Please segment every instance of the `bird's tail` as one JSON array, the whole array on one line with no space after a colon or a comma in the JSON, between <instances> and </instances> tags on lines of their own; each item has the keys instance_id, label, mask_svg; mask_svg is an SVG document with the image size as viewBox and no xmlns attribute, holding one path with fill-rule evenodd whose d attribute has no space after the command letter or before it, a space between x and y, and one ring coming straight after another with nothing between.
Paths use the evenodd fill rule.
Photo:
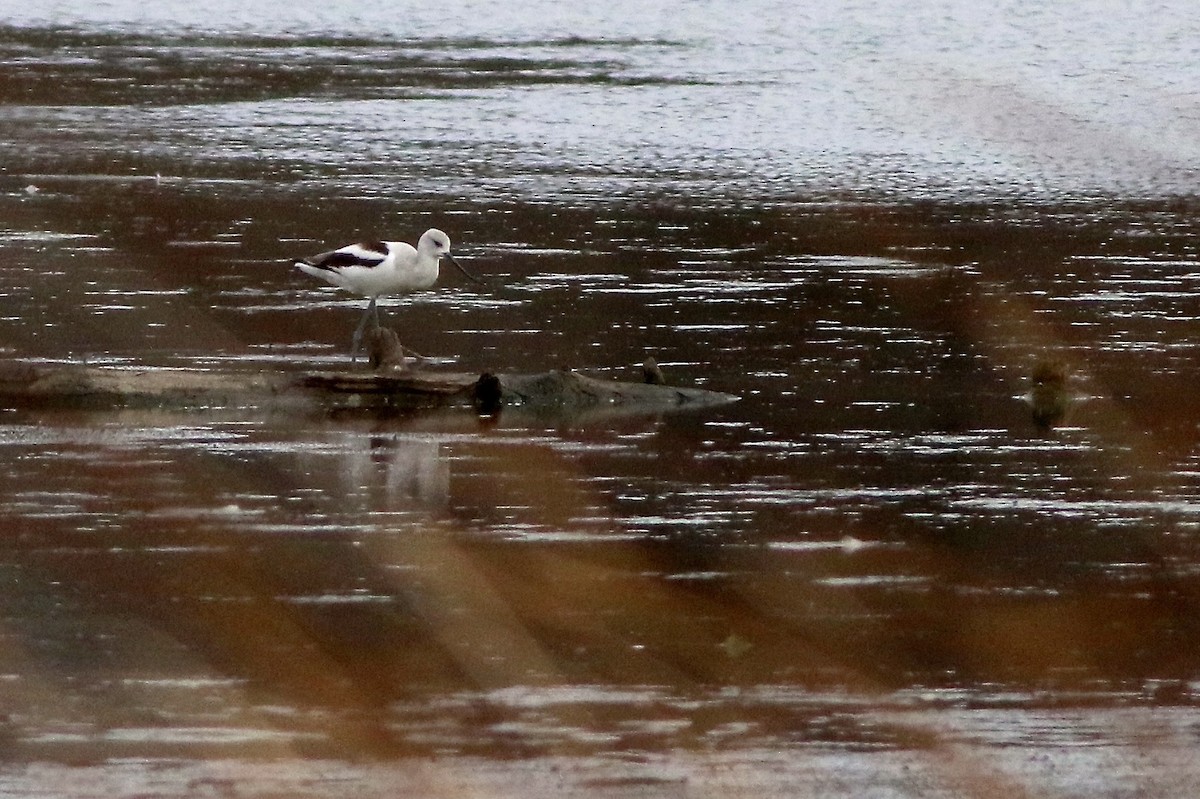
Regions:
<instances>
[{"instance_id":1,"label":"bird's tail","mask_svg":"<svg viewBox=\"0 0 1200 799\"><path fill-rule=\"evenodd\" d=\"M338 275L333 271L319 267L305 260L298 260L293 262L293 267L333 285L339 285L337 279Z\"/></svg>"}]
</instances>

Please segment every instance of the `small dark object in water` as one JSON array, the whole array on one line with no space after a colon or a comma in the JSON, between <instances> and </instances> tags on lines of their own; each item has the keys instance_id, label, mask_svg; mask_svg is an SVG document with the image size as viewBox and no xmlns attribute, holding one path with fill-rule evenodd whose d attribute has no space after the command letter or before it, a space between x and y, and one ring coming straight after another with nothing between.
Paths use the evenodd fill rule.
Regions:
<instances>
[{"instance_id":1,"label":"small dark object in water","mask_svg":"<svg viewBox=\"0 0 1200 799\"><path fill-rule=\"evenodd\" d=\"M379 326L368 330L365 337L370 366L375 369L387 369L402 368L404 364L404 349L399 342L398 337L394 330Z\"/></svg>"},{"instance_id":2,"label":"small dark object in water","mask_svg":"<svg viewBox=\"0 0 1200 799\"><path fill-rule=\"evenodd\" d=\"M477 411L483 415L493 415L499 412L502 406L502 396L503 390L499 378L492 374L485 372L480 377L472 389L472 398Z\"/></svg>"},{"instance_id":3,"label":"small dark object in water","mask_svg":"<svg viewBox=\"0 0 1200 799\"><path fill-rule=\"evenodd\" d=\"M642 365L643 379L646 384L657 385L665 385L665 380L661 370L653 357L647 357Z\"/></svg>"},{"instance_id":4,"label":"small dark object in water","mask_svg":"<svg viewBox=\"0 0 1200 799\"><path fill-rule=\"evenodd\" d=\"M1070 409L1071 399L1067 384L1069 375L1066 365L1057 360L1041 360L1035 365L1032 376L1033 388L1026 397L1032 409L1033 421L1040 429L1047 430L1061 424Z\"/></svg>"},{"instance_id":5,"label":"small dark object in water","mask_svg":"<svg viewBox=\"0 0 1200 799\"><path fill-rule=\"evenodd\" d=\"M401 345L397 335L394 330L382 327L376 327L368 330L365 337L367 351L369 355L369 363L375 370L401 370L408 366L406 359L410 357L417 360L423 360L423 356Z\"/></svg>"}]
</instances>

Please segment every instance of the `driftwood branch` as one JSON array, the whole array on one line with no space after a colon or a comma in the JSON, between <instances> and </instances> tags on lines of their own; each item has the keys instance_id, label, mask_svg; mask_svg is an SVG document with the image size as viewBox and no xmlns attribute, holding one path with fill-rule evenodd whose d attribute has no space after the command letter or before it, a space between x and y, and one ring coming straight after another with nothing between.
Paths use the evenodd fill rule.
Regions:
<instances>
[{"instance_id":1,"label":"driftwood branch","mask_svg":"<svg viewBox=\"0 0 1200 799\"><path fill-rule=\"evenodd\" d=\"M0 401L12 407L58 404L97 406L153 405L186 408L245 405L329 402L364 406L375 404L409 407L465 407L488 413L507 407L571 412L611 407L631 411L713 406L737 400L736 396L704 389L592 378L567 369L535 374L482 374L385 370L375 371L316 371L297 374L228 372L176 369L139 369L64 365L0 364Z\"/></svg>"}]
</instances>

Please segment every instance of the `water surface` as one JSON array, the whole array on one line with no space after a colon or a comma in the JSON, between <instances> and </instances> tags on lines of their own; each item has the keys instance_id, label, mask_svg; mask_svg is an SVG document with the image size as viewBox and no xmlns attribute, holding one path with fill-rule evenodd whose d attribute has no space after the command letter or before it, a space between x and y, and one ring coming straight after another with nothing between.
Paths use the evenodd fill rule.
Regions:
<instances>
[{"instance_id":1,"label":"water surface","mask_svg":"<svg viewBox=\"0 0 1200 799\"><path fill-rule=\"evenodd\" d=\"M431 224L448 231L462 260L495 283L484 288L447 276L440 289L389 303L389 322L432 369L532 371L563 367L634 381L651 354L672 382L740 394L729 407L667 414L408 413L231 401L204 407L55 408L0 402L5 547L0 550L4 788L15 795L240 795L549 794L790 793L967 796L1001 788L1036 795L1186 795L1197 719L1197 373L1196 68L1187 8L1030 10L1013 5L935 4L917 12L858 7L800 13L768 3L680 4L670 14L614 4L586 13L534 3L500 17L472 2L423 7L289 3L274 10L206 3L3 8L0 133L0 346L10 361L185 369L297 371L342 366L361 303L315 285L287 260L367 235L413 240ZM1069 368L1074 408L1057 430L1039 430L1023 400L1036 363L1050 357Z\"/></svg>"}]
</instances>

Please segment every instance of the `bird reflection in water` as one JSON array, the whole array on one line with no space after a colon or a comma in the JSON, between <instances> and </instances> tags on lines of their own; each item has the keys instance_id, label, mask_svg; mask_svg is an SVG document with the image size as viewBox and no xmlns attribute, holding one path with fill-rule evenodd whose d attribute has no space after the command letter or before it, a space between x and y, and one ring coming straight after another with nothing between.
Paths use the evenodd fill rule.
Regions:
<instances>
[{"instance_id":1,"label":"bird reflection in water","mask_svg":"<svg viewBox=\"0 0 1200 799\"><path fill-rule=\"evenodd\" d=\"M444 506L449 499L450 467L438 438L381 434L366 436L349 432L339 471L347 496L359 496L372 511L412 509L414 505L437 508Z\"/></svg>"}]
</instances>

